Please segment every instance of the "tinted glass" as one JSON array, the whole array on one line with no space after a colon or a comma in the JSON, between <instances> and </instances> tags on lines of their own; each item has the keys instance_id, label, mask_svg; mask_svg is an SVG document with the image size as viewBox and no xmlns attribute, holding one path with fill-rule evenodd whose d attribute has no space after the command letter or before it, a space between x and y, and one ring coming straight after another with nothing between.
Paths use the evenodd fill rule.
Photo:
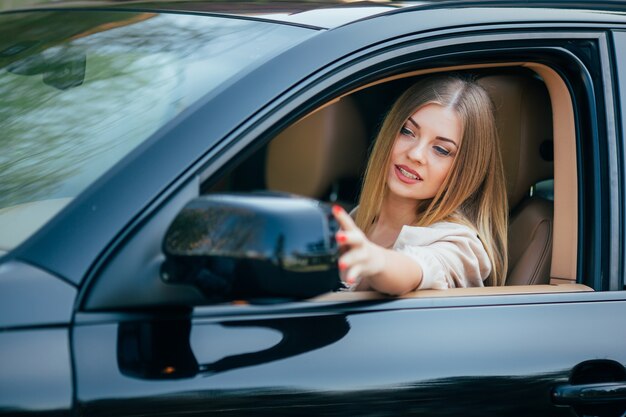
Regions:
<instances>
[{"instance_id":1,"label":"tinted glass","mask_svg":"<svg viewBox=\"0 0 626 417\"><path fill-rule=\"evenodd\" d=\"M10 250L30 235L117 162L162 126L201 97L230 79L311 35L314 31L298 27L232 18L167 14L92 11L55 13L49 12L15 13L0 15L0 207L0 252Z\"/></svg>"}]
</instances>

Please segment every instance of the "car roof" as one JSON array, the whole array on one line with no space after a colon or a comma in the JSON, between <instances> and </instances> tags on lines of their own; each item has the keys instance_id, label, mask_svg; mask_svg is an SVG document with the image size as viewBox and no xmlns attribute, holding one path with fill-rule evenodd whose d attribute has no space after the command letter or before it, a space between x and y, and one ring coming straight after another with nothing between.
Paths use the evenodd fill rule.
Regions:
<instances>
[{"instance_id":1,"label":"car roof","mask_svg":"<svg viewBox=\"0 0 626 417\"><path fill-rule=\"evenodd\" d=\"M221 14L241 17L274 21L282 23L328 29L378 15L400 12L405 9L433 9L466 8L512 8L579 9L600 10L612 12L626 12L626 3L622 0L554 0L550 1L540 0L416 0L410 1L382 0L359 1L347 0L307 0L289 1L238 0L228 1L206 0L85 0L81 1L71 0L53 0L49 3L38 3L28 6L23 5L13 10L25 10L59 8L65 9L70 8L90 9L94 8L119 9L149 11L163 11L206 14Z\"/></svg>"},{"instance_id":2,"label":"car roof","mask_svg":"<svg viewBox=\"0 0 626 417\"><path fill-rule=\"evenodd\" d=\"M337 27L354 21L406 7L430 3L426 1L411 1L407 2L387 1L359 1L333 0L293 1L253 1L175 0L89 0L85 1L65 0L57 1L53 0L48 3L39 3L10 8L14 11L23 10L77 9L118 9L144 11L162 11L219 15L228 15L246 18L267 20L296 25L327 29Z\"/></svg>"}]
</instances>

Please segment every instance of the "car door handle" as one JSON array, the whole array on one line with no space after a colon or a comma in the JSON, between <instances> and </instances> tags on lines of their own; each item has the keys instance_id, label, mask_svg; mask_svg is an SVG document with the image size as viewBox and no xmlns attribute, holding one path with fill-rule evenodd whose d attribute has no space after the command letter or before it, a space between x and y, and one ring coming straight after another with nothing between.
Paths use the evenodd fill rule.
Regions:
<instances>
[{"instance_id":1,"label":"car door handle","mask_svg":"<svg viewBox=\"0 0 626 417\"><path fill-rule=\"evenodd\" d=\"M611 382L609 383L595 383L575 385L569 384L557 386L553 390L552 395L552 399L555 404L562 405L580 405L612 403L622 402L626 402L626 382Z\"/></svg>"}]
</instances>

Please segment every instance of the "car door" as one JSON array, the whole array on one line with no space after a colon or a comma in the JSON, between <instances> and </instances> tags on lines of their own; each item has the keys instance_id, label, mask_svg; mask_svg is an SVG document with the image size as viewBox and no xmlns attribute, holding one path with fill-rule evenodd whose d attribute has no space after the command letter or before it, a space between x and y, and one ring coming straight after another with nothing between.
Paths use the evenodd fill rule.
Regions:
<instances>
[{"instance_id":1,"label":"car door","mask_svg":"<svg viewBox=\"0 0 626 417\"><path fill-rule=\"evenodd\" d=\"M571 415L570 407L556 407L553 396L554 389L565 389L572 383L610 383L623 378L624 349L625 337L614 330L619 324L625 300L610 293L559 294L492 296L449 299L390 300L366 303L307 305L296 303L273 307L264 306L232 307L241 310L232 318L212 307L197 308L190 314L128 318L123 321L78 326L74 332L75 362L78 370L79 398L83 415L204 415L213 413L227 415L460 415Z\"/></svg>"},{"instance_id":2,"label":"car door","mask_svg":"<svg viewBox=\"0 0 626 417\"><path fill-rule=\"evenodd\" d=\"M242 303L207 305L193 288L167 287L150 280L158 275L159 259L150 258L150 279L140 280L140 266L147 256L141 252L149 245L158 253L164 227L186 201L198 192L200 180L211 179L221 166L259 136L259 130L269 131L306 107L355 85L355 79L374 79L401 62L417 67L443 67L445 63L476 64L495 54L510 63L526 55L555 67L572 87L580 152L592 157L580 162L580 195L577 280L597 290L622 288L618 273L622 270L619 231L623 226L615 211L622 195L616 157L609 150L617 148L611 79L619 71L611 66L610 34L600 31L573 35L577 30L553 32L546 25L539 34L522 26L503 34L485 30L422 42L410 38L347 59L320 73L317 81L293 90L293 101L274 106L271 114L254 116L255 127L237 133L238 144L191 177L113 252L83 292L72 335L77 405L82 415L421 415L572 415L573 410L585 415L616 415L624 412L622 387L626 378L626 337L621 330L626 299L622 291L584 291L460 296L404 298L362 297L283 302L271 304ZM313 40L321 42L378 28L364 23ZM404 23L413 16L408 13L380 23ZM583 56L582 45L600 52L594 65L594 55ZM166 292L163 305L152 304ZM120 299L116 288L129 288Z\"/></svg>"}]
</instances>

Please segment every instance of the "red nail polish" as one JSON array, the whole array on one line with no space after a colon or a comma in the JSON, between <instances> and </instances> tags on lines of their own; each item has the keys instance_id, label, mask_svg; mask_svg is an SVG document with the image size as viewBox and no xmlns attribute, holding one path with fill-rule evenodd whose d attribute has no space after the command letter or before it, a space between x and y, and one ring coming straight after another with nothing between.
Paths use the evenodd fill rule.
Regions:
<instances>
[{"instance_id":1,"label":"red nail polish","mask_svg":"<svg viewBox=\"0 0 626 417\"><path fill-rule=\"evenodd\" d=\"M339 269L341 270L345 270L347 268L347 264L344 262L340 261L338 264Z\"/></svg>"},{"instance_id":2,"label":"red nail polish","mask_svg":"<svg viewBox=\"0 0 626 417\"><path fill-rule=\"evenodd\" d=\"M343 210L344 209L340 206L335 204L335 205L332 206L332 210L333 214L337 215L341 213Z\"/></svg>"},{"instance_id":3,"label":"red nail polish","mask_svg":"<svg viewBox=\"0 0 626 417\"><path fill-rule=\"evenodd\" d=\"M345 234L339 232L339 233L336 234L336 238L337 242L341 243L345 243L347 240L347 236L346 238Z\"/></svg>"}]
</instances>

